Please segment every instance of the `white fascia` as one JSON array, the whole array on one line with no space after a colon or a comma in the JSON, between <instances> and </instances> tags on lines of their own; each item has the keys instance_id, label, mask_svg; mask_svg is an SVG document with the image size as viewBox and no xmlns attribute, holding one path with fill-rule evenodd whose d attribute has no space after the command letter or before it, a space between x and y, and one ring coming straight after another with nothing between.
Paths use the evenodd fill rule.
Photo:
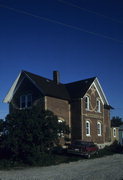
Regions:
<instances>
[{"instance_id":1,"label":"white fascia","mask_svg":"<svg viewBox=\"0 0 123 180\"><path fill-rule=\"evenodd\" d=\"M94 85L94 86L96 89L103 104L104 105L105 104L109 105L108 101L101 86L97 77L96 78L90 86L89 89ZM86 95L86 94L85 93L85 95Z\"/></svg>"},{"instance_id":2,"label":"white fascia","mask_svg":"<svg viewBox=\"0 0 123 180\"><path fill-rule=\"evenodd\" d=\"M105 104L109 105L108 101L102 88L99 82L98 78L96 78L93 83L94 83L96 89L100 97L103 102L103 104Z\"/></svg>"},{"instance_id":3,"label":"white fascia","mask_svg":"<svg viewBox=\"0 0 123 180\"><path fill-rule=\"evenodd\" d=\"M3 101L5 103L9 103L11 100L14 94L15 88L21 75L21 73L19 73L18 77L17 77L9 91Z\"/></svg>"}]
</instances>

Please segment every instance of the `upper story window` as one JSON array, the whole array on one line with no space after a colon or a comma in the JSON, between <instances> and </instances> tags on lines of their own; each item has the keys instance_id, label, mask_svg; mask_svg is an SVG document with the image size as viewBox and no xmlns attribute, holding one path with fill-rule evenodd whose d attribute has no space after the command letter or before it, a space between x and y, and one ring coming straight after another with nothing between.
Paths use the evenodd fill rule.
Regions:
<instances>
[{"instance_id":1,"label":"upper story window","mask_svg":"<svg viewBox=\"0 0 123 180\"><path fill-rule=\"evenodd\" d=\"M89 110L90 108L90 100L89 96L86 96L85 99L85 106L86 110Z\"/></svg>"},{"instance_id":2,"label":"upper story window","mask_svg":"<svg viewBox=\"0 0 123 180\"><path fill-rule=\"evenodd\" d=\"M90 136L90 121L86 121L86 136Z\"/></svg>"},{"instance_id":3,"label":"upper story window","mask_svg":"<svg viewBox=\"0 0 123 180\"><path fill-rule=\"evenodd\" d=\"M101 123L99 121L97 124L97 132L98 136L101 136L102 134L101 130L102 132L101 128L102 129L101 127Z\"/></svg>"},{"instance_id":4,"label":"upper story window","mask_svg":"<svg viewBox=\"0 0 123 180\"><path fill-rule=\"evenodd\" d=\"M113 128L113 137L116 137L116 128Z\"/></svg>"},{"instance_id":5,"label":"upper story window","mask_svg":"<svg viewBox=\"0 0 123 180\"><path fill-rule=\"evenodd\" d=\"M31 107L32 103L32 95L30 94L26 94L28 95L24 95L20 96L20 108L22 109L26 108Z\"/></svg>"},{"instance_id":6,"label":"upper story window","mask_svg":"<svg viewBox=\"0 0 123 180\"><path fill-rule=\"evenodd\" d=\"M97 106L97 112L101 112L101 104L99 99L98 98L96 102Z\"/></svg>"}]
</instances>

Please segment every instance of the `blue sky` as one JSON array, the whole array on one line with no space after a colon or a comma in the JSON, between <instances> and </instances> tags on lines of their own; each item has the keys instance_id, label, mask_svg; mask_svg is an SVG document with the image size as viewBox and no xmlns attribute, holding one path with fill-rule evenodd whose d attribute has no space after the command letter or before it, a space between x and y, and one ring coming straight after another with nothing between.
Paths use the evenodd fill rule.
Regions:
<instances>
[{"instance_id":1,"label":"blue sky","mask_svg":"<svg viewBox=\"0 0 123 180\"><path fill-rule=\"evenodd\" d=\"M119 116L123 118L123 0L92 0L34 0L0 0L0 118L4 118L8 112L8 105L3 103L2 102L8 91L21 70L26 70L39 75L52 79L52 71L56 70L60 71L60 79L62 83L66 83L92 77L97 76L101 84L107 98L109 102L115 109L111 112L111 116Z\"/></svg>"}]
</instances>

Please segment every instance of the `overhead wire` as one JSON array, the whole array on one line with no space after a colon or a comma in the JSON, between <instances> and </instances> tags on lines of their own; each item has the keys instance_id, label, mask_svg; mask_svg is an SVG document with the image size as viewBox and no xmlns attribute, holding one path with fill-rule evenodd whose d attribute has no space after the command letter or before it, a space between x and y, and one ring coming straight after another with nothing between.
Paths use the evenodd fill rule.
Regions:
<instances>
[{"instance_id":1,"label":"overhead wire","mask_svg":"<svg viewBox=\"0 0 123 180\"><path fill-rule=\"evenodd\" d=\"M17 13L23 14L29 16L42 20L52 23L56 24L69 28L83 32L93 35L97 36L110 40L120 43L123 43L123 41L109 36L99 33L87 30L83 28L79 27L69 24L63 23L63 22L52 19L42 16L36 15L32 13L26 11L11 7L1 4L0 3L0 8L8 9L9 10L13 11Z\"/></svg>"},{"instance_id":2,"label":"overhead wire","mask_svg":"<svg viewBox=\"0 0 123 180\"><path fill-rule=\"evenodd\" d=\"M123 21L118 20L111 17L109 17L103 14L99 13L95 11L90 10L86 8L84 8L72 3L64 0L57 0L58 2L68 5L72 7L77 8L81 10L85 11L89 13L93 13L92 14L100 16L104 18L108 19L117 23L123 24Z\"/></svg>"}]
</instances>

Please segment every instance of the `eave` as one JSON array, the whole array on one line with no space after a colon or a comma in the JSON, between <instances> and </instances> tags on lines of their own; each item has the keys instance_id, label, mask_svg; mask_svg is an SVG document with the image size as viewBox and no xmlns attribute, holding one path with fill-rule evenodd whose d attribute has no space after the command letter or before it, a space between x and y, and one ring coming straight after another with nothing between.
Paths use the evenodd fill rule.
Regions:
<instances>
[{"instance_id":1,"label":"eave","mask_svg":"<svg viewBox=\"0 0 123 180\"><path fill-rule=\"evenodd\" d=\"M21 75L21 73L19 73L19 74L14 82L6 96L3 101L5 103L10 103L12 98L14 94L15 89L17 85L19 79Z\"/></svg>"}]
</instances>

